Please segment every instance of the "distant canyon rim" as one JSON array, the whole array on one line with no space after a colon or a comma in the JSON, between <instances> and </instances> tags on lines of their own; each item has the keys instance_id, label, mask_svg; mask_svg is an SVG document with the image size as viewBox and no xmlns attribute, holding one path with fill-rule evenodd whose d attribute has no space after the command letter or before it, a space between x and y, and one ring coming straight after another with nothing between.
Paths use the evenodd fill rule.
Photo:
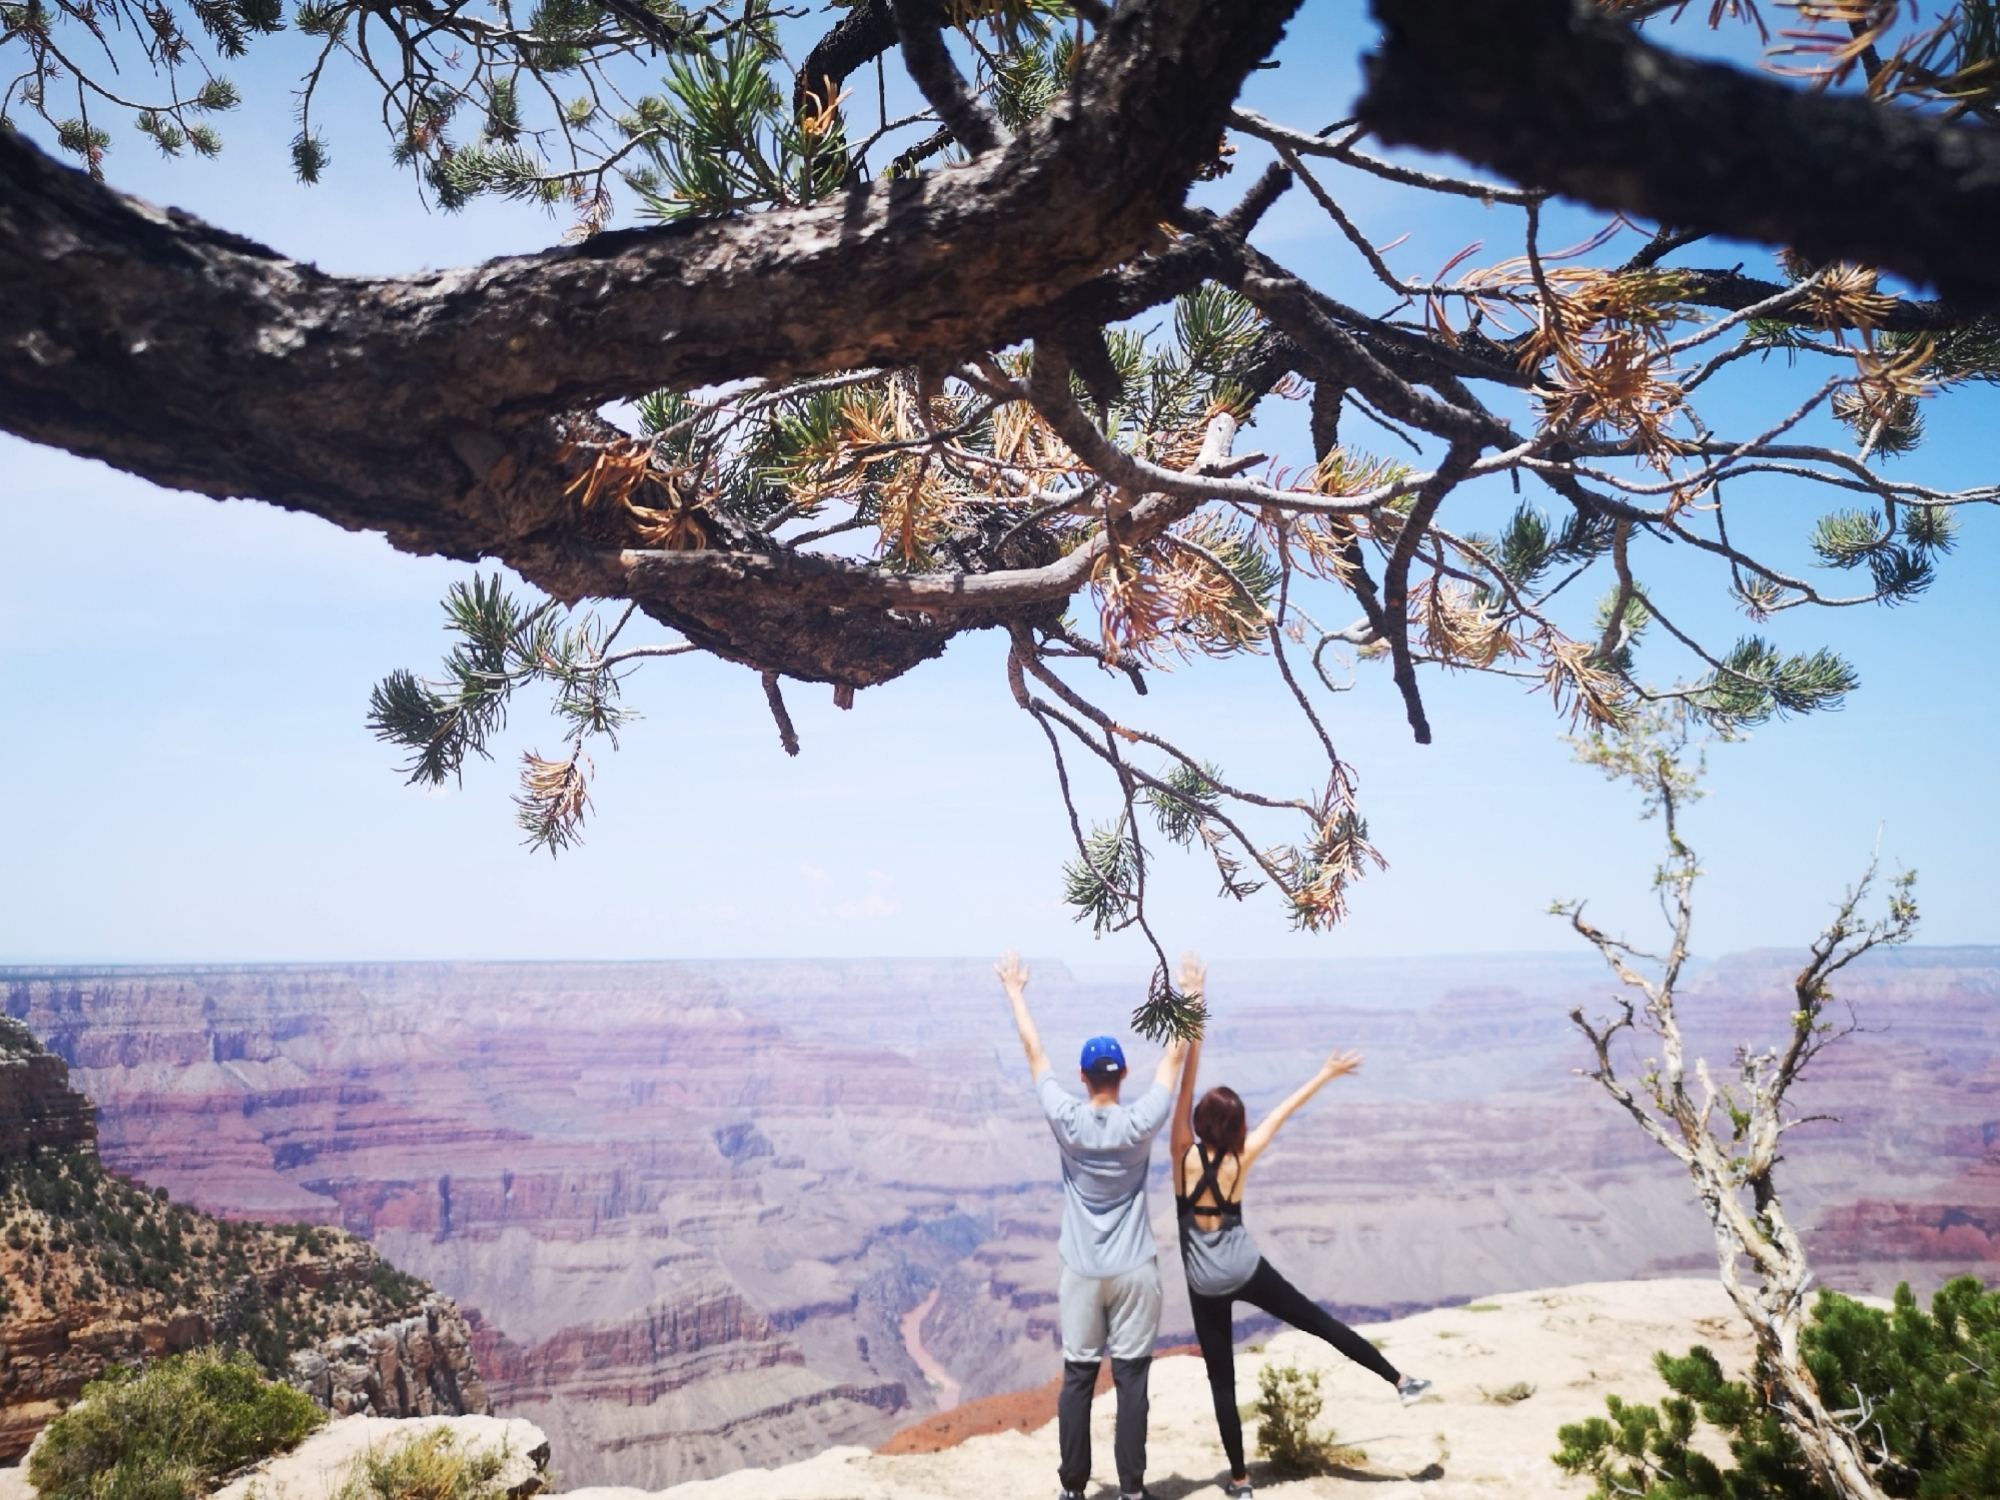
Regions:
<instances>
[{"instance_id":1,"label":"distant canyon rim","mask_svg":"<svg viewBox=\"0 0 2000 1500\"><path fill-rule=\"evenodd\" d=\"M1052 1373L1057 1172L990 960L4 968L7 1007L60 1056L98 1108L105 1163L220 1214L341 1224L461 1302L496 1409L544 1428L565 1483L664 1486L849 1444L873 1445L949 1402L1042 1385ZM1713 1252L1683 1175L1573 1070L1585 1057L1566 1012L1602 1009L1613 986L1591 955L1214 965L1205 1080L1234 1084L1256 1110L1276 1101L1336 1045L1360 1047L1368 1065L1317 1100L1258 1167L1250 1223L1274 1263L1343 1316L1369 1320L1515 1289L1707 1271ZM1784 1180L1826 1284L1861 1293L2000 1270L2000 948L1909 949L1865 962L1840 984L1865 1029L1825 1053L1800 1103L1837 1116L1793 1135ZM1685 991L1694 1038L1714 1064L1779 1033L1795 954L1759 951L1706 964ZM1097 1030L1127 1032L1136 986L1081 981L1058 963L1033 961L1032 1000L1056 1056ZM1168 1286L1166 1341L1189 1336L1161 1151L1151 1199Z\"/></svg>"}]
</instances>

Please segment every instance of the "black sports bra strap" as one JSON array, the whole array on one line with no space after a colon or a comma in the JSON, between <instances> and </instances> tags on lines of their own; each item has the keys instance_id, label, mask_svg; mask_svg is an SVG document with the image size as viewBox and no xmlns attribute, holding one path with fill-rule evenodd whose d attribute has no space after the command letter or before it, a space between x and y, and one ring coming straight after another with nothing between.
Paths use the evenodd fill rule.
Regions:
<instances>
[{"instance_id":1,"label":"black sports bra strap","mask_svg":"<svg viewBox=\"0 0 2000 1500\"><path fill-rule=\"evenodd\" d=\"M1204 1144L1197 1140L1195 1148L1202 1167L1202 1172L1195 1186L1186 1196L1186 1201L1195 1212L1222 1216L1237 1208L1237 1204L1225 1197L1217 1179L1219 1168L1226 1156L1220 1152L1211 1160ZM1209 1194L1212 1206L1202 1207L1199 1202L1205 1190Z\"/></svg>"}]
</instances>

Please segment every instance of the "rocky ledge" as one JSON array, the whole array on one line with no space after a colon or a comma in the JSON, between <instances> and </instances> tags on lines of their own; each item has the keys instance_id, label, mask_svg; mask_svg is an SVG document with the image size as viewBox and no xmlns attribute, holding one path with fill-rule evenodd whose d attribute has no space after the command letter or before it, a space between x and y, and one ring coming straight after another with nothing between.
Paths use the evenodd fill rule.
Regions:
<instances>
[{"instance_id":1,"label":"rocky ledge","mask_svg":"<svg viewBox=\"0 0 2000 1500\"><path fill-rule=\"evenodd\" d=\"M330 1338L291 1357L288 1379L338 1416L360 1415L399 1418L488 1414L492 1407L474 1361L467 1323L452 1300L434 1294L412 1315L381 1326Z\"/></svg>"},{"instance_id":2,"label":"rocky ledge","mask_svg":"<svg viewBox=\"0 0 2000 1500\"><path fill-rule=\"evenodd\" d=\"M238 1475L216 1492L211 1500L322 1500L339 1494L359 1459L441 1430L449 1434L454 1446L467 1453L498 1453L503 1461L492 1486L514 1500L526 1500L551 1486L548 1441L539 1428L524 1420L479 1416L436 1416L387 1420L357 1416L329 1423L288 1453L271 1458Z\"/></svg>"}]
</instances>

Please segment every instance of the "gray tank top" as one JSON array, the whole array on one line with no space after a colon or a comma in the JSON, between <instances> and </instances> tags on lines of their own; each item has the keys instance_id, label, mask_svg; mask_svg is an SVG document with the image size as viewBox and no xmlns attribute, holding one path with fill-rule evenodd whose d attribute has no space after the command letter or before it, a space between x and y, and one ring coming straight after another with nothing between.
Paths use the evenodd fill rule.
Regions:
<instances>
[{"instance_id":1,"label":"gray tank top","mask_svg":"<svg viewBox=\"0 0 2000 1500\"><path fill-rule=\"evenodd\" d=\"M1175 1198L1179 1237L1188 1288L1196 1294L1211 1297L1228 1296L1243 1287L1256 1272L1262 1258L1244 1226L1240 1201L1224 1199L1215 1175L1224 1157L1210 1158L1205 1145L1195 1144L1202 1167L1201 1177L1188 1192ZM1202 1217L1217 1221L1214 1228L1202 1228L1195 1216L1198 1205L1205 1210Z\"/></svg>"}]
</instances>

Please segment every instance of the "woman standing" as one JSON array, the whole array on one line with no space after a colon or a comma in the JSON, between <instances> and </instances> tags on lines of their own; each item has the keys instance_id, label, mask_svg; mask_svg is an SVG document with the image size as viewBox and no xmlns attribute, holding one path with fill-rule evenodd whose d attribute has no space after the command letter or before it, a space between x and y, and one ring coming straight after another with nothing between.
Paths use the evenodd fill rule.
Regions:
<instances>
[{"instance_id":1,"label":"woman standing","mask_svg":"<svg viewBox=\"0 0 2000 1500\"><path fill-rule=\"evenodd\" d=\"M1247 1130L1244 1105L1234 1090L1218 1086L1193 1102L1201 1045L1190 1045L1180 1079L1171 1136L1179 1236L1197 1338L1203 1357L1231 1477L1224 1493L1232 1498L1251 1496L1235 1389L1233 1354L1233 1304L1239 1300L1319 1338L1394 1386L1406 1405L1415 1402L1429 1387L1430 1381L1402 1375L1372 1344L1329 1314L1283 1278L1259 1253L1242 1223L1242 1191L1249 1170L1285 1121L1328 1082L1359 1068L1363 1058L1353 1051L1333 1054L1314 1077L1275 1108L1254 1130ZM1200 997L1206 970L1190 954L1183 959L1182 992Z\"/></svg>"}]
</instances>

